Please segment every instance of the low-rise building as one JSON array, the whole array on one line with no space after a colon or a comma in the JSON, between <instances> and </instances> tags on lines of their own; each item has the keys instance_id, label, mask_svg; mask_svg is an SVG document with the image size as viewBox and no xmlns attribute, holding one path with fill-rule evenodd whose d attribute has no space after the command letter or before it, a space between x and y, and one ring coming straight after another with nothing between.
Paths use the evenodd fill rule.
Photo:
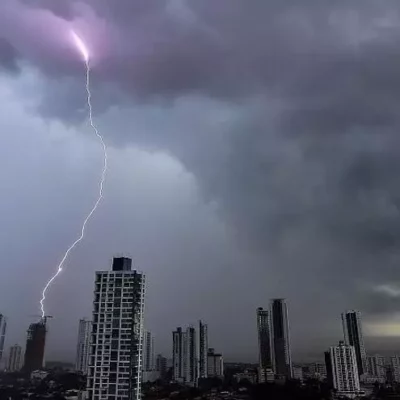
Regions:
<instances>
[{"instance_id":1,"label":"low-rise building","mask_svg":"<svg viewBox=\"0 0 400 400\"><path fill-rule=\"evenodd\" d=\"M292 367L293 373L293 379L294 379L298 380L302 382L304 378L303 377L303 367L300 365L295 365Z\"/></svg>"},{"instance_id":2,"label":"low-rise building","mask_svg":"<svg viewBox=\"0 0 400 400\"><path fill-rule=\"evenodd\" d=\"M34 370L36 371L32 371L30 375L30 379L33 381L40 381L46 378L49 374L48 372L41 370Z\"/></svg>"},{"instance_id":3,"label":"low-rise building","mask_svg":"<svg viewBox=\"0 0 400 400\"><path fill-rule=\"evenodd\" d=\"M207 373L208 377L214 377L223 378L224 374L224 363L222 354L215 353L214 349L209 347L207 355L207 369L208 369Z\"/></svg>"},{"instance_id":4,"label":"low-rise building","mask_svg":"<svg viewBox=\"0 0 400 400\"><path fill-rule=\"evenodd\" d=\"M257 370L258 374L258 383L261 383L274 382L275 378L274 370L265 368L260 367L259 366Z\"/></svg>"},{"instance_id":5,"label":"low-rise building","mask_svg":"<svg viewBox=\"0 0 400 400\"><path fill-rule=\"evenodd\" d=\"M238 373L233 376L234 379L239 383L242 381L248 381L253 384L257 383L257 375L254 371L246 370L244 372Z\"/></svg>"}]
</instances>

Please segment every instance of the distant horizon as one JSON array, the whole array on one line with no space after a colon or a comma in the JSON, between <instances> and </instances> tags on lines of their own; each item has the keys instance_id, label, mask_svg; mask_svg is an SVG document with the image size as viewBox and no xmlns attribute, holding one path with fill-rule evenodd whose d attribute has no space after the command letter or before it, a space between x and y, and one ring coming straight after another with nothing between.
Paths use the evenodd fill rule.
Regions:
<instances>
[{"instance_id":1,"label":"distant horizon","mask_svg":"<svg viewBox=\"0 0 400 400\"><path fill-rule=\"evenodd\" d=\"M388 357L396 355L400 355L400 350L396 351L395 342L396 342L400 345L400 338L394 337L380 337L364 336L366 347L367 356L381 355L385 357ZM317 362L324 363L324 351L328 351L329 347L328 345L322 352L307 351L308 355L304 354L300 356L293 356L293 353L298 353L292 351L292 364L297 364ZM240 360L233 357L227 357L222 350L218 349L222 354L225 363L234 363L258 365L258 360ZM373 342L377 340L385 342L390 342L391 347L381 348L380 352L373 346L371 351L369 345L372 338ZM172 349L170 354L156 350L154 354L161 354L170 361L172 360ZM45 361L47 362L59 362L74 365L76 360L57 360ZM344 338L338 338L337 341L332 343L331 346L336 346ZM172 337L171 339L171 350L172 348Z\"/></svg>"}]
</instances>

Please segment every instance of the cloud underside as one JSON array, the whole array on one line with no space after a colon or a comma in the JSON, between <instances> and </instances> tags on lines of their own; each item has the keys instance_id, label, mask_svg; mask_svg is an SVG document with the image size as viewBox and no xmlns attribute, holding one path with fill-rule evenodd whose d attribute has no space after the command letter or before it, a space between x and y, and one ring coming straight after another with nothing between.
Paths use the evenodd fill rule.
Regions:
<instances>
[{"instance_id":1,"label":"cloud underside","mask_svg":"<svg viewBox=\"0 0 400 400\"><path fill-rule=\"evenodd\" d=\"M109 1L35 1L3 1L4 12L0 15L0 62L6 74L24 73L26 66L37 69L42 76L36 111L42 118L59 121L68 126L80 124L86 113L82 112L81 62L65 33L72 27L84 34L93 55L93 80L97 117L102 124L108 143L119 149L134 146L173 154L195 177L204 199L218 204L218 213L229 227L240 250L253 253L256 265L245 265L248 272L264 278L288 280L294 292L286 296L295 298L310 290L320 297L326 296L333 314L346 304L372 315L389 315L398 308L398 289L389 286L400 279L399 266L400 231L399 146L400 69L398 3L389 1L330 2L326 1L251 1L160 1L156 2L120 0L111 6Z\"/></svg>"}]
</instances>

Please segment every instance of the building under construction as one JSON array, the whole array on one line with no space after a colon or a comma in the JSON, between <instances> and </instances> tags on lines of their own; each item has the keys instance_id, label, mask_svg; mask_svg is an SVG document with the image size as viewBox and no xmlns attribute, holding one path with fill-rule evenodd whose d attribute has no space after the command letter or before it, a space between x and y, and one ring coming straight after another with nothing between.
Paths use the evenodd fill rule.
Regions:
<instances>
[{"instance_id":1,"label":"building under construction","mask_svg":"<svg viewBox=\"0 0 400 400\"><path fill-rule=\"evenodd\" d=\"M39 322L30 324L29 328L27 332L27 338L23 371L29 373L35 370L39 370L43 368L46 336L47 329L46 328L46 318L42 318Z\"/></svg>"}]
</instances>

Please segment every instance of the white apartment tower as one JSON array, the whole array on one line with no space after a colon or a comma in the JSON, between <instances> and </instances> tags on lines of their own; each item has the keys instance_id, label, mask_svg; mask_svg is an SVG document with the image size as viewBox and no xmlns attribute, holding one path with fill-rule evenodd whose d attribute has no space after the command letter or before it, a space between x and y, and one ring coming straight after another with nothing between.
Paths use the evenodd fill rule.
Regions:
<instances>
[{"instance_id":1,"label":"white apartment tower","mask_svg":"<svg viewBox=\"0 0 400 400\"><path fill-rule=\"evenodd\" d=\"M75 369L87 375L88 370L88 366L90 351L90 343L92 323L90 320L82 319L79 322L78 337L76 358Z\"/></svg>"},{"instance_id":2,"label":"white apartment tower","mask_svg":"<svg viewBox=\"0 0 400 400\"><path fill-rule=\"evenodd\" d=\"M155 370L154 348L154 337L151 331L146 330L144 331L143 342L143 371L151 371Z\"/></svg>"},{"instance_id":3,"label":"white apartment tower","mask_svg":"<svg viewBox=\"0 0 400 400\"><path fill-rule=\"evenodd\" d=\"M354 310L350 310L342 313L342 323L343 327L344 339L345 343L354 347L356 356L358 372L360 376L361 375L366 372L366 354L363 337L361 319L361 315L359 311Z\"/></svg>"},{"instance_id":4,"label":"white apartment tower","mask_svg":"<svg viewBox=\"0 0 400 400\"><path fill-rule=\"evenodd\" d=\"M205 324L201 321L199 321L199 378L207 378L208 376L208 328L206 324Z\"/></svg>"},{"instance_id":5,"label":"white apartment tower","mask_svg":"<svg viewBox=\"0 0 400 400\"><path fill-rule=\"evenodd\" d=\"M329 371L330 379L334 389L336 389L339 396L343 396L353 398L359 394L360 390L359 376L357 368L357 363L355 350L353 346L347 345L342 341L340 341L338 346L332 346L327 354L327 370Z\"/></svg>"},{"instance_id":6,"label":"white apartment tower","mask_svg":"<svg viewBox=\"0 0 400 400\"><path fill-rule=\"evenodd\" d=\"M10 347L9 354L9 356L7 366L7 371L10 372L15 372L20 370L22 365L21 366L22 356L22 347L17 344L14 344L16 345Z\"/></svg>"},{"instance_id":7,"label":"white apartment tower","mask_svg":"<svg viewBox=\"0 0 400 400\"><path fill-rule=\"evenodd\" d=\"M112 270L96 272L95 283L92 334L87 389L89 400L141 400L142 349L145 276L141 273L131 269L132 260L124 257L113 258Z\"/></svg>"},{"instance_id":8,"label":"white apartment tower","mask_svg":"<svg viewBox=\"0 0 400 400\"><path fill-rule=\"evenodd\" d=\"M4 348L5 339L7 324L5 316L2 314L0 314L0 361L2 360Z\"/></svg>"}]
</instances>

